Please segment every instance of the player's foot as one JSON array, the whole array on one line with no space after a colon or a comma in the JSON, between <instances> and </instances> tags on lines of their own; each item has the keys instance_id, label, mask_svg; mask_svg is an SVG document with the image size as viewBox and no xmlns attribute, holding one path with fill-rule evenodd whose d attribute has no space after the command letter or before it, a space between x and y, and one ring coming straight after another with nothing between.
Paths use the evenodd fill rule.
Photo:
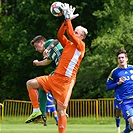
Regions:
<instances>
[{"instance_id":1,"label":"player's foot","mask_svg":"<svg viewBox=\"0 0 133 133\"><path fill-rule=\"evenodd\" d=\"M40 110L37 112L33 112L25 122L25 123L29 123L34 121L36 119L42 116L42 114Z\"/></svg>"},{"instance_id":2,"label":"player's foot","mask_svg":"<svg viewBox=\"0 0 133 133\"><path fill-rule=\"evenodd\" d=\"M58 123L55 124L58 126Z\"/></svg>"},{"instance_id":3,"label":"player's foot","mask_svg":"<svg viewBox=\"0 0 133 133\"><path fill-rule=\"evenodd\" d=\"M42 116L42 119L44 123L44 126L47 126L46 121L47 120L46 116Z\"/></svg>"},{"instance_id":4,"label":"player's foot","mask_svg":"<svg viewBox=\"0 0 133 133\"><path fill-rule=\"evenodd\" d=\"M40 117L35 119L35 120L32 122L36 124L39 123L44 123L44 122L41 116Z\"/></svg>"},{"instance_id":5,"label":"player's foot","mask_svg":"<svg viewBox=\"0 0 133 133\"><path fill-rule=\"evenodd\" d=\"M44 122L44 126L47 126L46 122L45 124Z\"/></svg>"},{"instance_id":6,"label":"player's foot","mask_svg":"<svg viewBox=\"0 0 133 133\"><path fill-rule=\"evenodd\" d=\"M32 122L36 124L39 123L43 123L45 127L46 125L47 127L46 120L47 120L46 116L40 116L40 117L35 119L35 120Z\"/></svg>"}]
</instances>

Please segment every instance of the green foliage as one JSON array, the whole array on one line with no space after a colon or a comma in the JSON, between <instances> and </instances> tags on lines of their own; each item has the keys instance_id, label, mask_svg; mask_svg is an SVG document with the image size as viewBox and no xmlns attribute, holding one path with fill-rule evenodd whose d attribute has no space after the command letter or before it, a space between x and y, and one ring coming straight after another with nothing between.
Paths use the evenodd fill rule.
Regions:
<instances>
[{"instance_id":1,"label":"green foliage","mask_svg":"<svg viewBox=\"0 0 133 133\"><path fill-rule=\"evenodd\" d=\"M84 59L81 64L77 77L77 81L73 91L72 98L92 98L109 97L113 97L113 91L107 92L106 89L106 80L110 72L113 68L117 66L117 62L115 52L121 47L126 49L128 53L130 63L133 64L133 48L132 50L133 42L133 0L101 0L88 1L86 0L79 1L75 0L71 1L67 0L63 0L60 2L67 2L75 6L76 6L76 10L80 15L79 17L72 21L74 27L78 25L82 25L88 29L89 33L85 41L86 43L86 53ZM45 74L49 74L54 68L54 65L46 67L36 67L32 65L32 60L37 59L42 60L42 55L36 52L34 48L30 44L31 39L37 35L42 34L48 39L52 38L56 38L57 32L61 24L64 20L63 16L61 17L55 17L50 13L49 8L51 4L54 0L47 1L41 0L24 0L22 1L18 0L14 0L6 3L2 3L0 18L0 69L1 73L0 88L0 101L3 101L5 99L22 99L26 100L29 99L25 84L28 79Z\"/></svg>"},{"instance_id":2,"label":"green foliage","mask_svg":"<svg viewBox=\"0 0 133 133\"><path fill-rule=\"evenodd\" d=\"M37 35L40 34L44 35L47 38L55 38L59 27L63 21L64 17L56 18L49 12L49 8L51 4L55 0L46 1L42 0L36 1L38 0L32 0L14 1L16 0L6 3L2 3L1 13L0 30L0 62L1 62L0 66L2 75L0 87L0 91L2 95L0 95L0 101L7 99L29 99L27 93L25 84L28 79L44 74L48 74L53 69L53 65L50 67L36 67L31 64L34 59L40 59L43 57L39 53L35 52L34 48L30 44L30 40ZM95 22L95 18L92 15L93 10L91 10L93 4L95 6L94 2L90 3L84 0L81 2L75 0L69 4L76 5L77 10L76 11L80 13L80 17L73 21L74 27L80 24L86 27L91 29L91 28L95 29L95 24L89 25L89 21ZM86 41L89 47L91 40L89 37ZM91 16L90 19L85 19L87 18L83 16ZM90 31L91 39L94 33ZM68 1L61 1L64 2L70 2ZM97 8L96 6L92 8ZM98 6L98 2L97 3Z\"/></svg>"},{"instance_id":3,"label":"green foliage","mask_svg":"<svg viewBox=\"0 0 133 133\"><path fill-rule=\"evenodd\" d=\"M113 91L106 91L106 80L109 74L113 68L117 66L117 64L116 51L120 48L124 48L128 51L129 61L132 65L133 61L132 49L133 43L133 11L133 5L132 7L133 1L129 0L123 0L125 1L117 0L119 1L111 0L103 0L103 9L101 10L99 9L92 14L98 18L97 25L97 36L96 38L92 40L91 47L91 54L87 54L82 64L77 81L75 88L76 87L79 89L75 89L73 94L73 98L90 98L109 97L113 97L114 93ZM82 95L80 94L82 91Z\"/></svg>"},{"instance_id":4,"label":"green foliage","mask_svg":"<svg viewBox=\"0 0 133 133\"><path fill-rule=\"evenodd\" d=\"M0 59L2 72L1 88L2 100L6 98L14 99L26 99L27 97L27 91L25 85L26 81L31 78L44 74L44 69L43 67L37 68L33 66L32 65L32 61L37 58L41 60L42 56L38 54L30 44L30 40L35 36L39 34L44 34L46 31L46 36L51 31L44 27L49 27L49 23L48 22L44 25L45 19L49 20L50 15L45 14L50 6L45 7L43 4L40 8L40 4L36 1L24 1L19 3L20 2L16 3L18 4L14 10L13 9L12 15L7 16L3 16L1 19L1 30L0 35L2 47L1 45ZM54 32L52 32L52 36L54 36ZM47 70L45 74L48 74ZM36 10L31 10L34 8ZM44 12L43 14L41 13Z\"/></svg>"},{"instance_id":5,"label":"green foliage","mask_svg":"<svg viewBox=\"0 0 133 133\"><path fill-rule=\"evenodd\" d=\"M104 4L104 10L102 11L98 11L94 12L94 16L95 15L99 18L100 18L98 22L97 20L97 26L99 30L97 31L98 37L92 41L93 55L94 57L98 59L97 62L101 67L102 65L102 69L103 70L99 69L96 71L101 74L99 76L100 78L104 74L103 79L107 77L112 69L117 66L116 54L115 54L118 49L121 48L125 48L129 54L130 63L132 63L133 56L131 55L132 51L133 39L133 35L132 31L133 27L133 15L132 11L133 9L132 2L128 0L121 1L119 0L117 1L111 0L109 1L105 1ZM105 88L105 84L100 84L101 89L102 88ZM110 95L107 96L110 97Z\"/></svg>"}]
</instances>

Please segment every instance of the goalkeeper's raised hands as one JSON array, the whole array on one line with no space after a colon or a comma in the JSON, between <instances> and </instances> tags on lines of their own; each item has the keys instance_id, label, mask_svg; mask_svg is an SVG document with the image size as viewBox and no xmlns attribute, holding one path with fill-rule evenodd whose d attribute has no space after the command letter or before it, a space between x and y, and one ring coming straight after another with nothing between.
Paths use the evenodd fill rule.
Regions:
<instances>
[{"instance_id":1,"label":"goalkeeper's raised hands","mask_svg":"<svg viewBox=\"0 0 133 133\"><path fill-rule=\"evenodd\" d=\"M74 14L74 12L76 8L75 7L71 7L73 6L68 4L69 3L64 3L62 6L62 8L65 19L71 19L71 20L79 16L79 14Z\"/></svg>"}]
</instances>

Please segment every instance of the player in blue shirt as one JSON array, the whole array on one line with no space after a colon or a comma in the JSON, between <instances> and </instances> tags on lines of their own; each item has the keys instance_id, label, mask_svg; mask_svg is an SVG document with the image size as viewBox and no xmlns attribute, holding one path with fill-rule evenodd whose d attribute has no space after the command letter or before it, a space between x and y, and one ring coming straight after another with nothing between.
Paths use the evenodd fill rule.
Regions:
<instances>
[{"instance_id":1,"label":"player in blue shirt","mask_svg":"<svg viewBox=\"0 0 133 133\"><path fill-rule=\"evenodd\" d=\"M47 94L47 98L46 111L48 117L50 114L50 113L54 113L54 118L56 122L56 125L58 125L58 118L56 108L54 102L55 101L53 97L50 92L48 93Z\"/></svg>"},{"instance_id":2,"label":"player in blue shirt","mask_svg":"<svg viewBox=\"0 0 133 133\"><path fill-rule=\"evenodd\" d=\"M106 89L109 90L115 90L115 96L118 101L124 117L124 119L128 120L129 124L125 129L123 132L124 133L131 133L129 132L133 131L133 66L127 64L128 59L126 51L127 50L119 49L117 52L118 67L117 67L111 71L111 72L106 83Z\"/></svg>"}]
</instances>

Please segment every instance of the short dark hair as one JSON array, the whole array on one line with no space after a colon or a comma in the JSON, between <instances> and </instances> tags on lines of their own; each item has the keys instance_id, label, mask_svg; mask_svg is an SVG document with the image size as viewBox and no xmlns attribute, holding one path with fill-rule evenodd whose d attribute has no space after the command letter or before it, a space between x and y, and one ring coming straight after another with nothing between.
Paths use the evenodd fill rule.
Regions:
<instances>
[{"instance_id":1,"label":"short dark hair","mask_svg":"<svg viewBox=\"0 0 133 133\"><path fill-rule=\"evenodd\" d=\"M125 49L118 49L117 53L116 54L117 58L119 56L117 55L124 53L127 57L127 53Z\"/></svg>"},{"instance_id":2,"label":"short dark hair","mask_svg":"<svg viewBox=\"0 0 133 133\"><path fill-rule=\"evenodd\" d=\"M34 45L34 43L39 41L42 40L45 42L46 40L46 38L41 35L39 35L34 38L33 39L31 42L31 45Z\"/></svg>"}]
</instances>

